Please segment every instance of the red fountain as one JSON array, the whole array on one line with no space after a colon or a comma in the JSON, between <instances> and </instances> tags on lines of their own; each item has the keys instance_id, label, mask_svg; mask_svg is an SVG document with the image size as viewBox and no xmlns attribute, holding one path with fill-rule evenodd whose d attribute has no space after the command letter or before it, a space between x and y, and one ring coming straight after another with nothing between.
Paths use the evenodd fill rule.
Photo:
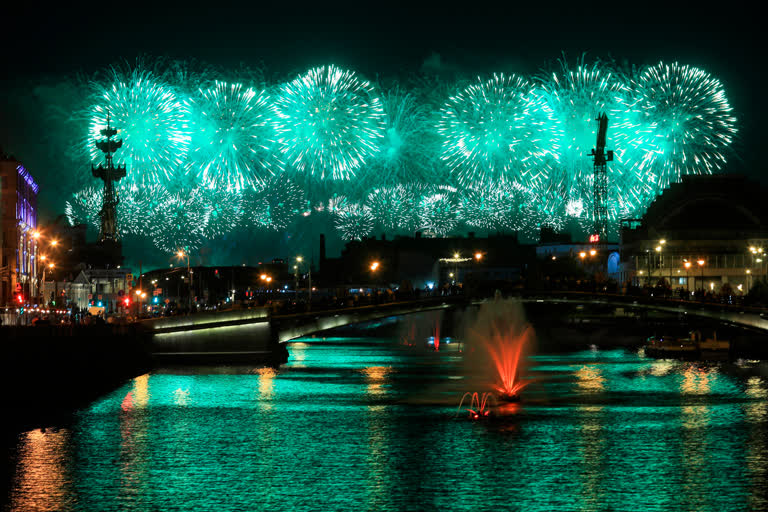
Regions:
<instances>
[{"instance_id":1,"label":"red fountain","mask_svg":"<svg viewBox=\"0 0 768 512\"><path fill-rule=\"evenodd\" d=\"M492 393L487 392L480 395L476 392L472 393L467 392L463 396L458 408L457 415L461 410L464 401L467 396L471 396L470 407L465 409L469 414L469 418L474 420L490 417L490 409L488 406L488 401L490 398L494 398Z\"/></svg>"},{"instance_id":2,"label":"red fountain","mask_svg":"<svg viewBox=\"0 0 768 512\"><path fill-rule=\"evenodd\" d=\"M520 361L524 346L532 334L532 329L529 325L521 334L517 335L510 332L505 334L494 328L489 338L484 341L489 355L495 367L499 384L495 388L501 400L515 402L520 400L520 393L527 383L520 382Z\"/></svg>"}]
</instances>

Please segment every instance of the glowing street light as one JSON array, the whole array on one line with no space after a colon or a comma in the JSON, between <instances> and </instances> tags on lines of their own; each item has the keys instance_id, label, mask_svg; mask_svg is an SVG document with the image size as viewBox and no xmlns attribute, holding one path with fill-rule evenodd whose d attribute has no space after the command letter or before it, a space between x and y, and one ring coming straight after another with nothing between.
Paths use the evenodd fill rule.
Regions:
<instances>
[{"instance_id":1,"label":"glowing street light","mask_svg":"<svg viewBox=\"0 0 768 512\"><path fill-rule=\"evenodd\" d=\"M585 257L586 259L587 253L583 251L579 253L579 257L583 260Z\"/></svg>"},{"instance_id":2,"label":"glowing street light","mask_svg":"<svg viewBox=\"0 0 768 512\"><path fill-rule=\"evenodd\" d=\"M474 256L477 262L478 260L478 262L483 259L483 254L480 252L476 252Z\"/></svg>"},{"instance_id":3,"label":"glowing street light","mask_svg":"<svg viewBox=\"0 0 768 512\"><path fill-rule=\"evenodd\" d=\"M380 265L381 264L377 261L373 261L370 266L371 271L377 271Z\"/></svg>"},{"instance_id":4,"label":"glowing street light","mask_svg":"<svg viewBox=\"0 0 768 512\"><path fill-rule=\"evenodd\" d=\"M689 271L691 267L691 262L686 260L684 263L684 267L686 268L686 288L688 293L690 293L689 280Z\"/></svg>"},{"instance_id":5,"label":"glowing street light","mask_svg":"<svg viewBox=\"0 0 768 512\"><path fill-rule=\"evenodd\" d=\"M594 249L593 249L589 251L590 256L595 256L597 253L598 252Z\"/></svg>"},{"instance_id":6,"label":"glowing street light","mask_svg":"<svg viewBox=\"0 0 768 512\"><path fill-rule=\"evenodd\" d=\"M187 266L189 280L188 287L189 285L188 308L188 315L191 309L192 295L192 282L193 284L190 266L189 253L181 249L179 249L177 253L178 258L184 260L182 259L186 258Z\"/></svg>"},{"instance_id":7,"label":"glowing street light","mask_svg":"<svg viewBox=\"0 0 768 512\"><path fill-rule=\"evenodd\" d=\"M704 291L703 272L703 268L705 264L705 260L704 259L700 259L698 260L697 261L697 265L698 264L701 270L702 289L702 293Z\"/></svg>"}]
</instances>

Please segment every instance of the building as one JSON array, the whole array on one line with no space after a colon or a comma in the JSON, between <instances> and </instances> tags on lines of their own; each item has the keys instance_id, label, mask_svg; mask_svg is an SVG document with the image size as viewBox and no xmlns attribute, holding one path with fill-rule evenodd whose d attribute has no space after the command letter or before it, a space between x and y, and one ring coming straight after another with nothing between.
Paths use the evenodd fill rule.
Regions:
<instances>
[{"instance_id":1,"label":"building","mask_svg":"<svg viewBox=\"0 0 768 512\"><path fill-rule=\"evenodd\" d=\"M738 175L714 175L710 176L685 176L681 182L672 185L656 198L640 221L626 221L622 227L620 273L622 278L637 286L656 285L660 282L668 283L673 289L688 291L745 293L757 279L766 279L766 253L768 249L768 212L767 191L757 183Z\"/></svg>"},{"instance_id":2,"label":"building","mask_svg":"<svg viewBox=\"0 0 768 512\"><path fill-rule=\"evenodd\" d=\"M320 284L324 287L380 287L400 286L406 283L416 289L429 289L446 285L464 283L467 279L474 282L487 281L516 283L522 280L527 265L535 259L535 246L519 244L516 234L499 234L476 238L473 232L464 237L426 238L417 233L415 237L398 236L392 239L372 238L347 243L339 258L327 258L325 254L324 237L321 235L320 258Z\"/></svg>"},{"instance_id":3,"label":"building","mask_svg":"<svg viewBox=\"0 0 768 512\"><path fill-rule=\"evenodd\" d=\"M43 295L47 304L58 306L76 307L82 310L87 309L92 305L104 309L105 313L111 313L120 312L125 309L123 300L130 295L133 278L130 269L116 268L114 269L85 269L80 271L74 279L65 281L45 281L43 287Z\"/></svg>"},{"instance_id":4,"label":"building","mask_svg":"<svg viewBox=\"0 0 768 512\"><path fill-rule=\"evenodd\" d=\"M38 185L25 167L14 158L0 152L0 304L6 305L18 302L19 295L24 303L37 293L38 276L37 259L37 244L33 235L37 227L37 196L39 189Z\"/></svg>"}]
</instances>

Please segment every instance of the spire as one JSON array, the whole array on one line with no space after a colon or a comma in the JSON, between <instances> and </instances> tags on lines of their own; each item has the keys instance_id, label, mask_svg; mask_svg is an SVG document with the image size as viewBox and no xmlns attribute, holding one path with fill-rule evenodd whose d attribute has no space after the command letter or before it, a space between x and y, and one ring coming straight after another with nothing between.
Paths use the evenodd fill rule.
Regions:
<instances>
[{"instance_id":1,"label":"spire","mask_svg":"<svg viewBox=\"0 0 768 512\"><path fill-rule=\"evenodd\" d=\"M124 165L115 167L113 163L113 154L122 147L123 140L113 140L119 131L111 126L110 114L108 110L107 115L107 128L100 130L100 134L105 138L101 140L96 140L95 146L105 154L105 166L92 167L92 173L94 177L101 179L104 183L103 204L99 213L101 220L99 239L99 243L110 242L117 242L119 238L117 226L117 219L116 208L119 202L114 183L126 176L126 169Z\"/></svg>"}]
</instances>

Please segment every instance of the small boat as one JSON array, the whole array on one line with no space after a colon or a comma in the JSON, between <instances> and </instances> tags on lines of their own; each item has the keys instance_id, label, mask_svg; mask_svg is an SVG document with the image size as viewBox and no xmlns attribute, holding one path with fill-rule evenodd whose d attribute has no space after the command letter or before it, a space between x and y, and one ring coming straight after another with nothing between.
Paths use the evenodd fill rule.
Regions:
<instances>
[{"instance_id":1,"label":"small boat","mask_svg":"<svg viewBox=\"0 0 768 512\"><path fill-rule=\"evenodd\" d=\"M730 342L725 340L718 340L715 332L712 337L702 341L700 331L691 331L687 337L676 337L672 336L650 337L644 347L645 354L650 357L659 358L709 359L722 359L728 357L730 350Z\"/></svg>"},{"instance_id":2,"label":"small boat","mask_svg":"<svg viewBox=\"0 0 768 512\"><path fill-rule=\"evenodd\" d=\"M648 338L645 348L645 354L650 357L659 358L694 358L698 356L698 344L696 340L691 338L681 338L674 336L664 336L658 337L655 336Z\"/></svg>"}]
</instances>

